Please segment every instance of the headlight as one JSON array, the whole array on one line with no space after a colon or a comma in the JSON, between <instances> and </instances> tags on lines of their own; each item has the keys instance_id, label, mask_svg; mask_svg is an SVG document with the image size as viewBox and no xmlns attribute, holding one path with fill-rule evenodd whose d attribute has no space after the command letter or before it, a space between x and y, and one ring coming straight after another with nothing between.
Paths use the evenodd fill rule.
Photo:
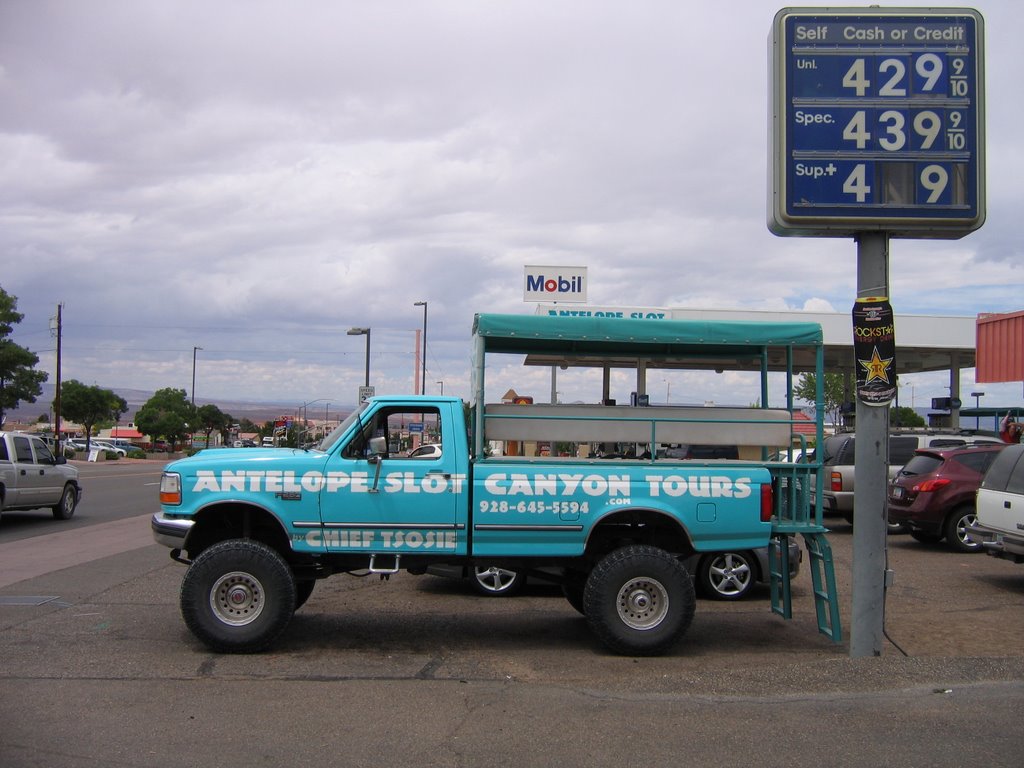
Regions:
<instances>
[{"instance_id":1,"label":"headlight","mask_svg":"<svg viewBox=\"0 0 1024 768\"><path fill-rule=\"evenodd\" d=\"M164 505L181 505L181 482L180 475L176 473L164 472L161 477L159 494L160 498L160 503Z\"/></svg>"}]
</instances>

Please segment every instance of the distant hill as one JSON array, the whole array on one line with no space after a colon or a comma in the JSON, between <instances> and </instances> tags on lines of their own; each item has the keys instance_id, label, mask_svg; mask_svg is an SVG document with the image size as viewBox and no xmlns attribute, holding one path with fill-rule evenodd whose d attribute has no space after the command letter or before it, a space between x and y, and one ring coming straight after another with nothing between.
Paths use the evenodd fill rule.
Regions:
<instances>
[{"instance_id":1,"label":"distant hill","mask_svg":"<svg viewBox=\"0 0 1024 768\"><path fill-rule=\"evenodd\" d=\"M258 425L282 415L294 416L302 404L268 401L219 400L197 398L196 405L202 405L211 403L238 420L246 418ZM49 384L44 384L42 393L35 403L23 403L16 409L5 414L9 420L28 424L37 421L41 415L49 414L56 388ZM109 388L127 401L128 409L121 421L132 421L136 413L155 393L149 391L119 388ZM332 406L329 414L332 420L348 414L355 406L350 404L340 404L336 407ZM309 419L323 418L325 412L321 403L316 403L306 414Z\"/></svg>"}]
</instances>

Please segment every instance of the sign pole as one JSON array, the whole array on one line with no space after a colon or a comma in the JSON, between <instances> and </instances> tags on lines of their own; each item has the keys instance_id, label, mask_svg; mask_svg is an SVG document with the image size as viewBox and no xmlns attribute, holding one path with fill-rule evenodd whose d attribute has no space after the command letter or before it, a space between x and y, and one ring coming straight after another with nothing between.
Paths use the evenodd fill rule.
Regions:
<instances>
[{"instance_id":1,"label":"sign pole","mask_svg":"<svg viewBox=\"0 0 1024 768\"><path fill-rule=\"evenodd\" d=\"M857 383L851 656L881 656L885 590L892 577L886 562L889 409L896 392L895 330L888 298L889 238L960 238L981 227L985 221L984 70L984 19L974 8L870 8L784 8L776 14L770 41L774 75L771 108L772 181L768 228L779 236L855 237L858 245L858 289L853 315Z\"/></svg>"},{"instance_id":2,"label":"sign pole","mask_svg":"<svg viewBox=\"0 0 1024 768\"><path fill-rule=\"evenodd\" d=\"M886 509L886 489L888 473L888 437L889 405L870 405L859 395L856 402L855 472L852 589L853 587L850 657L880 656L882 647L885 591L887 574L886 559L887 514ZM857 298L888 297L889 252L887 233L870 232L857 235Z\"/></svg>"}]
</instances>

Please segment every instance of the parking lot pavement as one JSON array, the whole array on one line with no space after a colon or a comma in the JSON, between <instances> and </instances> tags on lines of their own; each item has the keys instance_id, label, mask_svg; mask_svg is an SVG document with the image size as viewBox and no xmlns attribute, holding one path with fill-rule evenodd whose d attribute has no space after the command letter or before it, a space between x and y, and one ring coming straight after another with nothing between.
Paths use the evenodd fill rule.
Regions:
<instances>
[{"instance_id":1,"label":"parking lot pavement","mask_svg":"<svg viewBox=\"0 0 1024 768\"><path fill-rule=\"evenodd\" d=\"M177 594L184 568L168 560L167 550L151 543L0 587L0 763L6 768L26 766L264 766L315 762L328 765L611 765L739 762L786 766L839 765L1017 766L1023 744L1019 724L1024 711L1024 568L982 556L956 556L900 537L890 544L890 563L898 574L887 603L887 630L904 652L888 644L881 658L850 659L847 648L817 634L807 569L797 579L793 621L770 614L765 597L734 603L700 602L691 632L673 653L659 658L613 657L595 642L584 621L551 586L531 585L520 598L479 598L458 580L402 574L391 579L336 577L320 583L278 644L266 654L224 656L209 653L188 634L178 613ZM833 536L845 621L849 615L850 532L839 529ZM52 534L42 537L55 552L71 545Z\"/></svg>"}]
</instances>

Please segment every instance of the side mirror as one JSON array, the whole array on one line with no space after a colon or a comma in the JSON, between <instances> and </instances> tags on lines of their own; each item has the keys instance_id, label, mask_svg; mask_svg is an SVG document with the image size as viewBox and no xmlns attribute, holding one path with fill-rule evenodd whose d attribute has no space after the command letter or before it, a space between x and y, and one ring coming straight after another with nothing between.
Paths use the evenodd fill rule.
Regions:
<instances>
[{"instance_id":1,"label":"side mirror","mask_svg":"<svg viewBox=\"0 0 1024 768\"><path fill-rule=\"evenodd\" d=\"M55 455L53 458L53 464L58 465L67 464L67 459L62 455Z\"/></svg>"},{"instance_id":2,"label":"side mirror","mask_svg":"<svg viewBox=\"0 0 1024 768\"><path fill-rule=\"evenodd\" d=\"M381 436L379 437L372 437L369 441L370 457L382 457L387 455L387 449L388 445L386 437Z\"/></svg>"}]
</instances>

